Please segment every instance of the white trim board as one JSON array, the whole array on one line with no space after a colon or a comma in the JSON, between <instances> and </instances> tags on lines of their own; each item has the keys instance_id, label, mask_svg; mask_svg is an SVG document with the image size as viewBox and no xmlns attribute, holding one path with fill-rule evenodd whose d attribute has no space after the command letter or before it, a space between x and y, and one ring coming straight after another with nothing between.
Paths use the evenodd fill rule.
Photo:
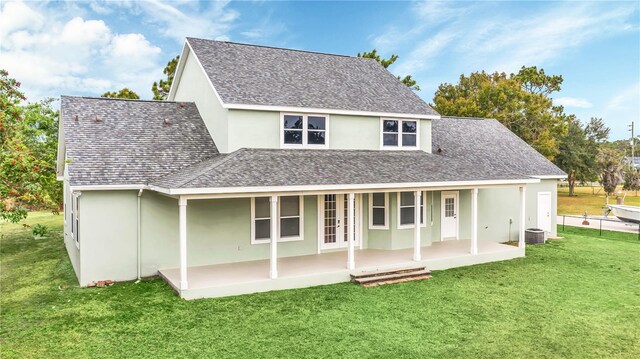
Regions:
<instances>
[{"instance_id":1,"label":"white trim board","mask_svg":"<svg viewBox=\"0 0 640 359\"><path fill-rule=\"evenodd\" d=\"M352 184L340 185L307 185L285 186L259 187L228 187L173 189L167 189L162 187L150 185L148 189L167 194L177 195L219 194L262 193L309 192L312 194L335 191L360 193L384 189L385 191L394 192L398 190L407 191L416 190L459 189L473 187L522 185L530 183L539 183L540 179L514 179L510 180L492 180L470 181L430 182L394 183L368 184L356 185Z\"/></svg>"}]
</instances>

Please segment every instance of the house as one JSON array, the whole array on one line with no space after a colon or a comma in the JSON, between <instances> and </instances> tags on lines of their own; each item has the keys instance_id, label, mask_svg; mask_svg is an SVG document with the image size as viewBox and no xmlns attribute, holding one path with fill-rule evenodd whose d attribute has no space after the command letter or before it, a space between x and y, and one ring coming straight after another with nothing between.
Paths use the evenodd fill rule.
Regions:
<instances>
[{"instance_id":1,"label":"house","mask_svg":"<svg viewBox=\"0 0 640 359\"><path fill-rule=\"evenodd\" d=\"M556 182L566 174L495 120L441 116L373 59L187 38L167 102L62 96L57 172L64 185L65 244L80 285L107 279L122 281L160 274L183 298L213 297L349 281L349 274L405 268L418 265L434 270L525 256L524 228L542 227L550 237L556 235ZM518 240L519 246L501 244Z\"/></svg>"}]
</instances>

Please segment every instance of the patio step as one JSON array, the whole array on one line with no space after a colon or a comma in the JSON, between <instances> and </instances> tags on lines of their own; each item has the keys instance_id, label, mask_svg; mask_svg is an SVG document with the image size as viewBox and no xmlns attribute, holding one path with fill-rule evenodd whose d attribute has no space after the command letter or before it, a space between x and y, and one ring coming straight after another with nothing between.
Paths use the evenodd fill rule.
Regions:
<instances>
[{"instance_id":1,"label":"patio step","mask_svg":"<svg viewBox=\"0 0 640 359\"><path fill-rule=\"evenodd\" d=\"M422 266L417 268L409 268L397 270L354 274L351 275L351 281L364 287L367 287L398 283L410 281L427 279L431 277L431 272Z\"/></svg>"}]
</instances>

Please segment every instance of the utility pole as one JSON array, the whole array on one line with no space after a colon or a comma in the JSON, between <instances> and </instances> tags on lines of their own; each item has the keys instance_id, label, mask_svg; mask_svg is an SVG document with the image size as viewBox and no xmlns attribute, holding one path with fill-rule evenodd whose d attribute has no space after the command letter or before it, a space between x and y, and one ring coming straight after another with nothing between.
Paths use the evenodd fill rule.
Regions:
<instances>
[{"instance_id":1,"label":"utility pole","mask_svg":"<svg viewBox=\"0 0 640 359\"><path fill-rule=\"evenodd\" d=\"M632 169L635 169L635 140L634 125L634 121L632 121L631 126L631 147L632 165Z\"/></svg>"}]
</instances>

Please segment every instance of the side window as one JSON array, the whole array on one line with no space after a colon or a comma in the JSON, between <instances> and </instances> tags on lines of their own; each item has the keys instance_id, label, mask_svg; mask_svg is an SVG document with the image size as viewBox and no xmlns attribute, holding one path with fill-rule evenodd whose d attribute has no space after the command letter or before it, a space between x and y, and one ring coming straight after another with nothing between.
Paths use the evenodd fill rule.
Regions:
<instances>
[{"instance_id":1,"label":"side window","mask_svg":"<svg viewBox=\"0 0 640 359\"><path fill-rule=\"evenodd\" d=\"M286 114L282 114L281 119L281 147L321 148L326 147L328 139L328 115Z\"/></svg>"},{"instance_id":2,"label":"side window","mask_svg":"<svg viewBox=\"0 0 640 359\"><path fill-rule=\"evenodd\" d=\"M371 193L369 197L369 228L374 229L388 229L388 193Z\"/></svg>"},{"instance_id":3,"label":"side window","mask_svg":"<svg viewBox=\"0 0 640 359\"><path fill-rule=\"evenodd\" d=\"M278 211L276 219L271 219L270 206L270 197L258 197L252 198L251 206L252 216L251 230L252 234L251 240L251 244L269 243L271 239L271 220L278 221L279 241L291 241L303 239L303 197L299 196L283 196L278 198Z\"/></svg>"},{"instance_id":4,"label":"side window","mask_svg":"<svg viewBox=\"0 0 640 359\"><path fill-rule=\"evenodd\" d=\"M398 228L413 228L415 221L415 205L414 207L415 199L414 192L399 192L398 195ZM426 197L424 191L421 196L420 211L420 222L421 226L425 226L425 209Z\"/></svg>"},{"instance_id":5,"label":"side window","mask_svg":"<svg viewBox=\"0 0 640 359\"><path fill-rule=\"evenodd\" d=\"M381 140L382 144L382 148L393 149L418 149L418 120L407 120L381 119L381 130L382 136Z\"/></svg>"}]
</instances>

